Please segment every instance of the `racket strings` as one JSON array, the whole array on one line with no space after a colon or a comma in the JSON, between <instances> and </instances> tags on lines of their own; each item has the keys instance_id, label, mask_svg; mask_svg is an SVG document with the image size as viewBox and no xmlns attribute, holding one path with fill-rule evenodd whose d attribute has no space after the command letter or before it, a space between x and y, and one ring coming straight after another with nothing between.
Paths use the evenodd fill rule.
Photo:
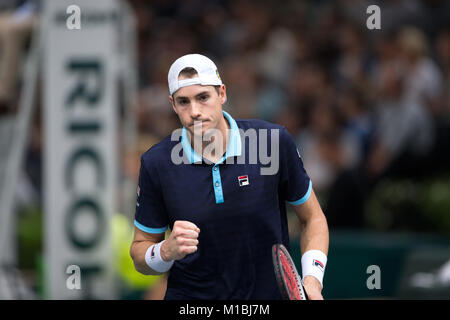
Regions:
<instances>
[{"instance_id":1,"label":"racket strings","mask_svg":"<svg viewBox=\"0 0 450 320\"><path fill-rule=\"evenodd\" d=\"M281 244L275 244L272 248L272 255L275 274L278 285L281 293L284 299L291 300L307 300L302 284L300 275L298 273L294 263L289 253L285 247Z\"/></svg>"},{"instance_id":2,"label":"racket strings","mask_svg":"<svg viewBox=\"0 0 450 320\"><path fill-rule=\"evenodd\" d=\"M284 277L289 292L288 292L291 299L300 300L304 299L301 292L301 283L299 278L292 266L292 261L287 257L282 250L280 253L280 260L284 275L283 279Z\"/></svg>"}]
</instances>

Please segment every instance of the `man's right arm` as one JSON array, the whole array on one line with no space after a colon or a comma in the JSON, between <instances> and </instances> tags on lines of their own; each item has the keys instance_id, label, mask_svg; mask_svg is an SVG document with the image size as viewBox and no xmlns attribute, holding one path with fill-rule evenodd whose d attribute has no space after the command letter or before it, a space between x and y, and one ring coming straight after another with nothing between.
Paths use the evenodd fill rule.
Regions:
<instances>
[{"instance_id":1,"label":"man's right arm","mask_svg":"<svg viewBox=\"0 0 450 320\"><path fill-rule=\"evenodd\" d=\"M197 251L198 239L200 229L193 223L186 221L174 221L173 229L168 238L161 246L161 250L160 252L162 260L168 262L172 260L178 260L183 258L187 255ZM164 240L165 233L161 233L155 234L151 233L147 233L135 227L134 239L130 250L130 254L134 262L136 270L141 273L147 275L160 275L161 273L149 267L145 258L147 251L149 247Z\"/></svg>"},{"instance_id":2,"label":"man's right arm","mask_svg":"<svg viewBox=\"0 0 450 320\"><path fill-rule=\"evenodd\" d=\"M147 233L135 227L134 230L134 238L130 250L130 254L133 260L136 270L141 273L145 275L160 275L161 273L154 270L150 268L147 264L145 260L145 256L147 251L149 247L164 240L165 233L161 233L155 234L151 233Z\"/></svg>"}]
</instances>

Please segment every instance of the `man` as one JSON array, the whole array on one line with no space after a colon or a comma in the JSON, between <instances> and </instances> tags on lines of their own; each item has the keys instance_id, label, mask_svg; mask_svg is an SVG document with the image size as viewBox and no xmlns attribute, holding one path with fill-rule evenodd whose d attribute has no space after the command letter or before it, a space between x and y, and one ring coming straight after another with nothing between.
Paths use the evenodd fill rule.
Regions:
<instances>
[{"instance_id":1,"label":"man","mask_svg":"<svg viewBox=\"0 0 450 320\"><path fill-rule=\"evenodd\" d=\"M271 248L274 243L282 243L289 248L289 241L285 200L292 204L301 224L302 269L305 289L310 299L321 299L322 281L329 241L327 222L314 193L293 140L284 127L259 120L235 120L221 108L227 99L226 90L215 65L209 58L194 53L177 59L170 68L168 78L171 104L183 127L180 138L175 139L169 136L142 155L135 221L135 236L130 252L138 271L145 274L159 274L170 270L165 299L281 299L272 264ZM255 159L255 147L267 141L266 150L271 150L271 157L277 170L267 170L267 159ZM164 235L169 226L172 231L165 241ZM182 154L183 162L178 161L179 150ZM315 260L321 261L322 266L316 265Z\"/></svg>"}]
</instances>

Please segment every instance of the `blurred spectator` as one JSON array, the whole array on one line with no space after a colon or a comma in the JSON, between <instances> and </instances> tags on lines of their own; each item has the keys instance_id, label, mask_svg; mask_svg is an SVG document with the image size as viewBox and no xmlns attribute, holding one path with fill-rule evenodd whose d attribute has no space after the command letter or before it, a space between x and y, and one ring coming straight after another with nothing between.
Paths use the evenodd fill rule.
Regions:
<instances>
[{"instance_id":1,"label":"blurred spectator","mask_svg":"<svg viewBox=\"0 0 450 320\"><path fill-rule=\"evenodd\" d=\"M330 103L331 102L324 99L316 102L312 109L310 125L304 130L303 129L297 139L300 152L301 153L305 168L314 183L314 187L319 193L329 189L338 174L341 170L354 168L359 162L360 156L356 139L341 127L335 110Z\"/></svg>"},{"instance_id":2,"label":"blurred spectator","mask_svg":"<svg viewBox=\"0 0 450 320\"><path fill-rule=\"evenodd\" d=\"M166 86L157 83L148 87L141 91L138 99L140 108L138 110L139 114L138 121L138 127L141 132L152 134L161 139L174 130L179 127L179 122L172 108L168 102L168 96L169 94Z\"/></svg>"},{"instance_id":3,"label":"blurred spectator","mask_svg":"<svg viewBox=\"0 0 450 320\"><path fill-rule=\"evenodd\" d=\"M262 49L256 54L258 61L258 69L261 75L270 83L283 84L288 80L290 73L295 62L296 39L294 34L290 30L283 28L275 28L277 29L270 30L268 34L267 39Z\"/></svg>"},{"instance_id":4,"label":"blurred spectator","mask_svg":"<svg viewBox=\"0 0 450 320\"><path fill-rule=\"evenodd\" d=\"M425 32L427 36L431 38L435 38L446 25L447 27L450 20L450 2L445 0L422 0L423 5L422 12L423 20L424 24L418 27Z\"/></svg>"},{"instance_id":5,"label":"blurred spectator","mask_svg":"<svg viewBox=\"0 0 450 320\"><path fill-rule=\"evenodd\" d=\"M423 6L423 1L419 0L388 0L384 1L379 1L378 5L379 5L382 11L382 30L386 32L391 32L396 30L400 27L406 25L414 25L419 27L423 27L424 21L426 17L425 12Z\"/></svg>"},{"instance_id":6,"label":"blurred spectator","mask_svg":"<svg viewBox=\"0 0 450 320\"><path fill-rule=\"evenodd\" d=\"M405 79L404 86L404 99L408 102L421 105L428 108L432 113L437 115L439 113L438 106L438 101L441 96L442 90L442 75L436 63L431 59L427 40L423 32L415 28L408 27L401 30L398 38L401 56L405 69L403 73Z\"/></svg>"},{"instance_id":7,"label":"blurred spectator","mask_svg":"<svg viewBox=\"0 0 450 320\"><path fill-rule=\"evenodd\" d=\"M436 49L438 62L443 73L443 87L441 101L441 105L439 109L443 111L448 119L450 115L450 28L447 27L438 34L436 41Z\"/></svg>"},{"instance_id":8,"label":"blurred spectator","mask_svg":"<svg viewBox=\"0 0 450 320\"><path fill-rule=\"evenodd\" d=\"M379 97L375 110L377 127L374 137L374 144L368 159L368 172L369 176L379 176L384 173L393 162L401 156L408 153L410 164L416 158L425 157L432 147L434 140L434 124L430 113L426 106L416 97L412 97L407 85L407 74L403 73L400 65L388 65L382 67L379 77L378 83L380 87L378 91Z\"/></svg>"},{"instance_id":9,"label":"blurred spectator","mask_svg":"<svg viewBox=\"0 0 450 320\"><path fill-rule=\"evenodd\" d=\"M342 118L344 129L355 141L357 150L356 151L359 162L365 161L371 144L372 135L374 127L374 120L369 111L368 103L369 97L364 97L364 93L362 90L355 88L349 88L344 90L338 95L337 100L338 115Z\"/></svg>"},{"instance_id":10,"label":"blurred spectator","mask_svg":"<svg viewBox=\"0 0 450 320\"><path fill-rule=\"evenodd\" d=\"M357 86L364 90L367 85L367 72L366 48L363 43L363 34L360 28L350 24L345 24L339 27L338 38L338 45L340 52L336 65L336 84L340 89L348 86Z\"/></svg>"},{"instance_id":11,"label":"blurred spectator","mask_svg":"<svg viewBox=\"0 0 450 320\"><path fill-rule=\"evenodd\" d=\"M249 54L242 54L239 59L235 59L232 57L225 59L222 65L222 72L221 77L225 84L227 89L227 101L225 105L226 109L228 110L238 118L250 118L254 117L256 110L255 99L257 87L256 78L255 64L253 60L253 56Z\"/></svg>"},{"instance_id":12,"label":"blurred spectator","mask_svg":"<svg viewBox=\"0 0 450 320\"><path fill-rule=\"evenodd\" d=\"M305 61L295 66L288 83L286 83L286 89L289 96L289 102L296 110L302 121L302 126L304 127L309 119L313 106L317 100L327 94L329 87L327 87L327 76L324 69L319 64L314 61Z\"/></svg>"},{"instance_id":13,"label":"blurred spectator","mask_svg":"<svg viewBox=\"0 0 450 320\"><path fill-rule=\"evenodd\" d=\"M11 112L13 107L14 101L16 94L15 86L19 78L18 75L20 71L20 60L22 57L22 53L33 27L37 22L38 1L27 0L29 1L10 1L9 6L5 12L0 13L0 105L0 114Z\"/></svg>"}]
</instances>

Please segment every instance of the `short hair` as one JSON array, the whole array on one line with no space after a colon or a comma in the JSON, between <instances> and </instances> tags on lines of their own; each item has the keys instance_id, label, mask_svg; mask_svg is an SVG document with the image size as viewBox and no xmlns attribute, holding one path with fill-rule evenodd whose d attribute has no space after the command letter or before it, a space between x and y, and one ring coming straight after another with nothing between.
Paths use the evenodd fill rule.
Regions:
<instances>
[{"instance_id":1,"label":"short hair","mask_svg":"<svg viewBox=\"0 0 450 320\"><path fill-rule=\"evenodd\" d=\"M197 75L198 77L198 73L195 68L190 67L186 67L180 71L179 76L182 76L186 78L193 78ZM219 89L220 85L214 85L215 91L216 89L217 94L219 94ZM172 96L173 98L173 93Z\"/></svg>"},{"instance_id":2,"label":"short hair","mask_svg":"<svg viewBox=\"0 0 450 320\"><path fill-rule=\"evenodd\" d=\"M190 67L186 67L180 71L179 76L183 76L187 78L194 78L198 73L195 68Z\"/></svg>"}]
</instances>

